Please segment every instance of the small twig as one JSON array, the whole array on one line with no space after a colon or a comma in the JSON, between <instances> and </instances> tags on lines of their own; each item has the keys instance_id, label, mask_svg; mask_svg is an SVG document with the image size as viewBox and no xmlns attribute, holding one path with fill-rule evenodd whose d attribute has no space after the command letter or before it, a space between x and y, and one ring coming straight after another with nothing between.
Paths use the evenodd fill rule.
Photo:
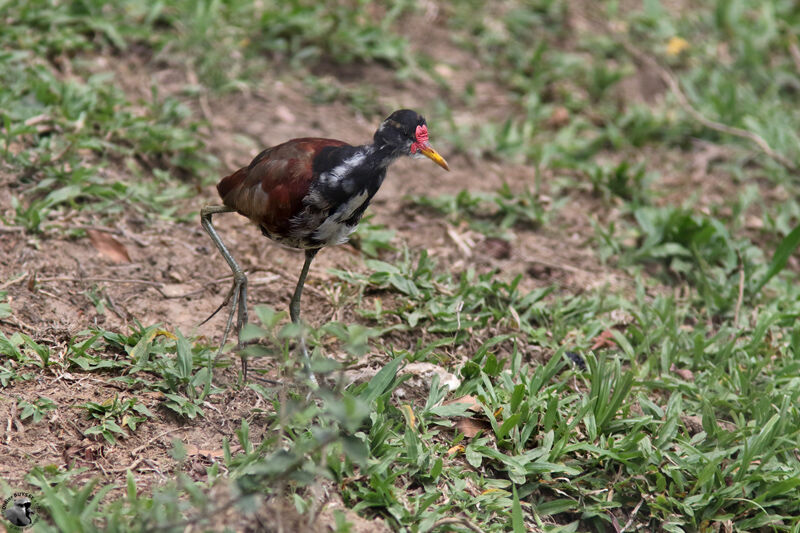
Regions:
<instances>
[{"instance_id":1,"label":"small twig","mask_svg":"<svg viewBox=\"0 0 800 533\"><path fill-rule=\"evenodd\" d=\"M12 423L16 419L17 413L17 402L11 402L11 412L9 416L7 421L6 438L6 445L9 445L11 441L11 437Z\"/></svg>"},{"instance_id":2,"label":"small twig","mask_svg":"<svg viewBox=\"0 0 800 533\"><path fill-rule=\"evenodd\" d=\"M133 449L129 452L132 456L137 454L146 448L165 435L168 435L176 431L183 431L190 428L188 426L184 426L176 429L169 429L160 433L154 437L149 438L144 444Z\"/></svg>"},{"instance_id":3,"label":"small twig","mask_svg":"<svg viewBox=\"0 0 800 533\"><path fill-rule=\"evenodd\" d=\"M289 274L278 269L274 267L267 267L262 269L277 275L282 278L296 281L296 278L292 278ZM323 292L312 285L305 284L303 289L304 293L306 291L311 293L319 297L324 298L328 297ZM220 279L231 279L234 277L231 275Z\"/></svg>"},{"instance_id":4,"label":"small twig","mask_svg":"<svg viewBox=\"0 0 800 533\"><path fill-rule=\"evenodd\" d=\"M139 457L129 465L125 467L110 470L110 473L118 473L127 472L129 469L132 473L137 466L144 460L144 457Z\"/></svg>"},{"instance_id":5,"label":"small twig","mask_svg":"<svg viewBox=\"0 0 800 533\"><path fill-rule=\"evenodd\" d=\"M24 280L28 275L28 272L26 271L16 278L12 279L9 280L0 285L0 290L2 290L10 286L20 282Z\"/></svg>"},{"instance_id":6,"label":"small twig","mask_svg":"<svg viewBox=\"0 0 800 533\"><path fill-rule=\"evenodd\" d=\"M108 233L120 236L123 236L123 232L119 229L111 228L103 226L85 225L67 225L53 224L47 226L55 229L83 231L92 230L100 232Z\"/></svg>"},{"instance_id":7,"label":"small twig","mask_svg":"<svg viewBox=\"0 0 800 533\"><path fill-rule=\"evenodd\" d=\"M590 275L590 276L597 275L597 273L589 270L564 263L560 263L548 261L538 257L531 256L522 258L524 262L540 264L551 269L583 274Z\"/></svg>"},{"instance_id":8,"label":"small twig","mask_svg":"<svg viewBox=\"0 0 800 533\"><path fill-rule=\"evenodd\" d=\"M154 442L165 435L178 431L187 429L187 427L183 427L176 429L172 429L164 431L149 439L142 445L129 451L131 456L135 456L148 447ZM124 472L132 469L144 460L144 457L140 457L126 467L117 468L110 471L116 473Z\"/></svg>"},{"instance_id":9,"label":"small twig","mask_svg":"<svg viewBox=\"0 0 800 533\"><path fill-rule=\"evenodd\" d=\"M201 91L198 96L198 102L201 111L208 124L209 130L213 133L215 129L213 118L213 114L210 108L207 92ZM186 72L187 80L193 85L199 85L199 80L197 74L192 68L188 68Z\"/></svg>"},{"instance_id":10,"label":"small twig","mask_svg":"<svg viewBox=\"0 0 800 533\"><path fill-rule=\"evenodd\" d=\"M20 320L17 316L12 313L11 317L15 320L13 321L9 320L6 318L0 319L0 323L8 324L14 326L18 328L24 328L32 332L38 331L34 327Z\"/></svg>"},{"instance_id":11,"label":"small twig","mask_svg":"<svg viewBox=\"0 0 800 533\"><path fill-rule=\"evenodd\" d=\"M162 241L169 240L167 241L172 241L184 247L192 253L195 253L196 249L195 245L190 244L186 242L186 239L182 238L178 238L167 235L160 234L158 235L149 235L152 237Z\"/></svg>"},{"instance_id":12,"label":"small twig","mask_svg":"<svg viewBox=\"0 0 800 533\"><path fill-rule=\"evenodd\" d=\"M613 528L615 533L622 533L623 530L622 530L616 517L610 510L607 510L606 512L610 519Z\"/></svg>"},{"instance_id":13,"label":"small twig","mask_svg":"<svg viewBox=\"0 0 800 533\"><path fill-rule=\"evenodd\" d=\"M667 68L663 66L654 58L646 54L617 33L610 30L612 34L616 34L619 42L627 52L640 61L649 65L657 71L662 79L674 94L682 108L693 118L702 125L710 129L749 140L754 143L768 156L793 172L798 170L797 165L783 155L773 150L762 137L750 131L718 122L707 118L691 105L678 80Z\"/></svg>"},{"instance_id":14,"label":"small twig","mask_svg":"<svg viewBox=\"0 0 800 533\"><path fill-rule=\"evenodd\" d=\"M116 304L113 300L109 295L105 295L105 298L108 308L113 312L120 318L123 320L126 320L130 318L130 313L125 312L124 314L118 308ZM156 288L157 291L161 289Z\"/></svg>"},{"instance_id":15,"label":"small twig","mask_svg":"<svg viewBox=\"0 0 800 533\"><path fill-rule=\"evenodd\" d=\"M102 226L88 225L67 225L53 224L47 226L64 231L85 231L92 230L115 235L123 237L131 240L141 247L147 248L151 244L138 237L122 229L119 229Z\"/></svg>"},{"instance_id":16,"label":"small twig","mask_svg":"<svg viewBox=\"0 0 800 533\"><path fill-rule=\"evenodd\" d=\"M51 158L47 163L51 165L59 160L73 147L74 141L69 143L62 149L62 150Z\"/></svg>"},{"instance_id":17,"label":"small twig","mask_svg":"<svg viewBox=\"0 0 800 533\"><path fill-rule=\"evenodd\" d=\"M207 289L203 288L197 289L192 291L176 295L169 295L164 292L161 287L156 287L157 292L165 299L180 299L198 295L203 293Z\"/></svg>"},{"instance_id":18,"label":"small twig","mask_svg":"<svg viewBox=\"0 0 800 533\"><path fill-rule=\"evenodd\" d=\"M476 244L469 237L459 234L451 224L443 223L447 234L460 250L464 256L468 258L472 256L472 248Z\"/></svg>"},{"instance_id":19,"label":"small twig","mask_svg":"<svg viewBox=\"0 0 800 533\"><path fill-rule=\"evenodd\" d=\"M738 269L739 275L738 294L734 314L734 329L738 328L739 316L743 299L745 278L743 260L739 251L737 249Z\"/></svg>"},{"instance_id":20,"label":"small twig","mask_svg":"<svg viewBox=\"0 0 800 533\"><path fill-rule=\"evenodd\" d=\"M272 276L256 277L252 277L248 274L248 286L265 285L281 279L281 276L273 274ZM229 282L233 280L233 275L229 275L213 279L207 279L203 281L204 285L213 284L215 285L224 282ZM246 274L251 273L246 270Z\"/></svg>"},{"instance_id":21,"label":"small twig","mask_svg":"<svg viewBox=\"0 0 800 533\"><path fill-rule=\"evenodd\" d=\"M624 533L627 529L629 527L632 525L633 521L641 506L644 502L644 498L642 498L635 507L632 512L631 515L625 525L621 528L620 533Z\"/></svg>"},{"instance_id":22,"label":"small twig","mask_svg":"<svg viewBox=\"0 0 800 533\"><path fill-rule=\"evenodd\" d=\"M21 226L10 226L0 225L0 232L10 233L14 233L18 232L23 233L25 230L25 228Z\"/></svg>"},{"instance_id":23,"label":"small twig","mask_svg":"<svg viewBox=\"0 0 800 533\"><path fill-rule=\"evenodd\" d=\"M80 230L85 231L92 230L112 234L126 238L134 242L141 247L145 248L151 245L149 242L143 240L137 236L123 229L118 229L101 226L85 225L75 225L61 226L55 225L54 227L64 230Z\"/></svg>"},{"instance_id":24,"label":"small twig","mask_svg":"<svg viewBox=\"0 0 800 533\"><path fill-rule=\"evenodd\" d=\"M148 458L144 458L143 460L151 469L154 472L160 476L162 480L167 480L167 476L163 473L160 467L152 460Z\"/></svg>"},{"instance_id":25,"label":"small twig","mask_svg":"<svg viewBox=\"0 0 800 533\"><path fill-rule=\"evenodd\" d=\"M123 283L127 283L140 284L157 287L162 287L163 283L146 280L136 279L126 279L104 278L85 278L63 277L52 277L48 278L40 278L36 279L36 283L45 282L100 282Z\"/></svg>"}]
</instances>

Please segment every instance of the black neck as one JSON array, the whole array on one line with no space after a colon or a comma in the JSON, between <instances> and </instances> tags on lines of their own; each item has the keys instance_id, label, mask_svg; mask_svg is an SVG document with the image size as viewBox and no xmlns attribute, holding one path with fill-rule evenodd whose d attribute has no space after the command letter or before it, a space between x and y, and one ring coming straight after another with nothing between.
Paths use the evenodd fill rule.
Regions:
<instances>
[{"instance_id":1,"label":"black neck","mask_svg":"<svg viewBox=\"0 0 800 533\"><path fill-rule=\"evenodd\" d=\"M404 148L388 144L372 143L374 144L364 145L362 148L368 151L366 161L371 166L378 168L386 168L403 154Z\"/></svg>"}]
</instances>

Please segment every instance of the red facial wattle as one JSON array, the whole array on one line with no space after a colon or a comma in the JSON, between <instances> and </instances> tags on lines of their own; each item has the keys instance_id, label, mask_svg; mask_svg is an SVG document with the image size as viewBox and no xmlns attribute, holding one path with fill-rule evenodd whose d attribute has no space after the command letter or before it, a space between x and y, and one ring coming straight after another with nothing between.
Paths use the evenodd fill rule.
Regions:
<instances>
[{"instance_id":1,"label":"red facial wattle","mask_svg":"<svg viewBox=\"0 0 800 533\"><path fill-rule=\"evenodd\" d=\"M432 160L446 170L450 170L444 158L436 152L430 144L428 138L428 131L426 125L418 125L416 128L415 135L416 141L411 145L410 150L411 154L414 154L418 151Z\"/></svg>"},{"instance_id":2,"label":"red facial wattle","mask_svg":"<svg viewBox=\"0 0 800 533\"><path fill-rule=\"evenodd\" d=\"M416 142L413 143L410 150L412 154L423 148L430 146L428 139L428 133L426 125L418 125L415 132Z\"/></svg>"}]
</instances>

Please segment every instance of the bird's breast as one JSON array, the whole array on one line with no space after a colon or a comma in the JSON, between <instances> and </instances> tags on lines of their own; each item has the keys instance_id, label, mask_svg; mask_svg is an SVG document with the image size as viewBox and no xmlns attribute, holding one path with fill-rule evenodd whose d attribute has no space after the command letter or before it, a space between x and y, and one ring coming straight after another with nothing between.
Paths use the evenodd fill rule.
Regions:
<instances>
[{"instance_id":1,"label":"bird's breast","mask_svg":"<svg viewBox=\"0 0 800 533\"><path fill-rule=\"evenodd\" d=\"M324 246L341 244L347 241L350 235L354 232L361 217L366 207L370 196L368 190L365 189L350 197L343 203L327 214L311 235L312 239L320 243Z\"/></svg>"}]
</instances>

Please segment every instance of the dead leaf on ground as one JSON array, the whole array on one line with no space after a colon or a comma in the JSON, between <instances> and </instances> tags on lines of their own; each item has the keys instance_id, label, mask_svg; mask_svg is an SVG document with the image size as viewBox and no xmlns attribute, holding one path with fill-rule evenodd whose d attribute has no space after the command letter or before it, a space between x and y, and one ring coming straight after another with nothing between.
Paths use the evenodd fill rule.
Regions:
<instances>
[{"instance_id":1,"label":"dead leaf on ground","mask_svg":"<svg viewBox=\"0 0 800 533\"><path fill-rule=\"evenodd\" d=\"M566 107L558 106L553 109L553 111L546 121L547 126L553 129L558 129L568 124L570 120L570 112Z\"/></svg>"},{"instance_id":2,"label":"dead leaf on ground","mask_svg":"<svg viewBox=\"0 0 800 533\"><path fill-rule=\"evenodd\" d=\"M201 449L196 446L191 444L186 444L186 454L189 456L201 456L206 457L212 459L220 459L224 457L224 453L222 449L211 450L207 449Z\"/></svg>"},{"instance_id":3,"label":"dead leaf on ground","mask_svg":"<svg viewBox=\"0 0 800 533\"><path fill-rule=\"evenodd\" d=\"M412 431L416 431L416 418L412 407L408 404L403 404L400 409L406 419L407 425Z\"/></svg>"},{"instance_id":4,"label":"dead leaf on ground","mask_svg":"<svg viewBox=\"0 0 800 533\"><path fill-rule=\"evenodd\" d=\"M693 436L703 431L702 418L695 415L689 416L681 416L681 420L686 427L690 435Z\"/></svg>"},{"instance_id":5,"label":"dead leaf on ground","mask_svg":"<svg viewBox=\"0 0 800 533\"><path fill-rule=\"evenodd\" d=\"M599 336L595 337L593 345L590 348L590 350L595 350L601 348L617 348L617 343L613 339L613 333L611 329L604 330Z\"/></svg>"},{"instance_id":6,"label":"dead leaf on ground","mask_svg":"<svg viewBox=\"0 0 800 533\"><path fill-rule=\"evenodd\" d=\"M434 374L438 375L440 383L447 386L451 391L456 390L460 385L460 381L457 377L440 366L424 362L417 362L406 365L399 373L402 374L411 374L419 377L430 383Z\"/></svg>"},{"instance_id":7,"label":"dead leaf on ground","mask_svg":"<svg viewBox=\"0 0 800 533\"><path fill-rule=\"evenodd\" d=\"M444 402L444 405L463 404L467 404L467 409L475 412L482 413L483 411L482 405L476 397L468 395L466 395L461 397L451 400Z\"/></svg>"},{"instance_id":8,"label":"dead leaf on ground","mask_svg":"<svg viewBox=\"0 0 800 533\"><path fill-rule=\"evenodd\" d=\"M683 379L687 381L694 382L694 376L692 371L688 369L681 369L677 367L673 362L670 368L670 372L671 372L679 376Z\"/></svg>"},{"instance_id":9,"label":"dead leaf on ground","mask_svg":"<svg viewBox=\"0 0 800 533\"><path fill-rule=\"evenodd\" d=\"M470 438L474 437L478 432L483 431L485 434L491 430L491 424L485 420L479 420L468 417L460 417L454 420L456 429L462 433L465 437ZM475 413L483 413L484 409L482 403L475 397L470 395L466 395L446 402L443 405L466 404L466 409Z\"/></svg>"},{"instance_id":10,"label":"dead leaf on ground","mask_svg":"<svg viewBox=\"0 0 800 533\"><path fill-rule=\"evenodd\" d=\"M124 245L111 235L109 233L91 229L86 230L93 247L102 255L109 259L113 262L118 264L131 262L131 259Z\"/></svg>"},{"instance_id":11,"label":"dead leaf on ground","mask_svg":"<svg viewBox=\"0 0 800 533\"><path fill-rule=\"evenodd\" d=\"M701 417L696 415L681 415L681 420L689 432L692 436L704 430ZM724 431L731 432L735 431L737 427L734 423L724 420L717 419L715 422L718 428Z\"/></svg>"},{"instance_id":12,"label":"dead leaf on ground","mask_svg":"<svg viewBox=\"0 0 800 533\"><path fill-rule=\"evenodd\" d=\"M465 447L461 444L453 446L447 450L447 455L452 456L459 453L464 453L465 451Z\"/></svg>"},{"instance_id":13,"label":"dead leaf on ground","mask_svg":"<svg viewBox=\"0 0 800 533\"><path fill-rule=\"evenodd\" d=\"M511 245L507 240L489 237L484 240L483 245L483 253L486 255L495 259L508 259L511 255Z\"/></svg>"},{"instance_id":14,"label":"dead leaf on ground","mask_svg":"<svg viewBox=\"0 0 800 533\"><path fill-rule=\"evenodd\" d=\"M456 420L455 426L465 437L472 438L482 431L485 433L491 430L491 425L486 421L482 421L473 419L471 418L463 417Z\"/></svg>"}]
</instances>

